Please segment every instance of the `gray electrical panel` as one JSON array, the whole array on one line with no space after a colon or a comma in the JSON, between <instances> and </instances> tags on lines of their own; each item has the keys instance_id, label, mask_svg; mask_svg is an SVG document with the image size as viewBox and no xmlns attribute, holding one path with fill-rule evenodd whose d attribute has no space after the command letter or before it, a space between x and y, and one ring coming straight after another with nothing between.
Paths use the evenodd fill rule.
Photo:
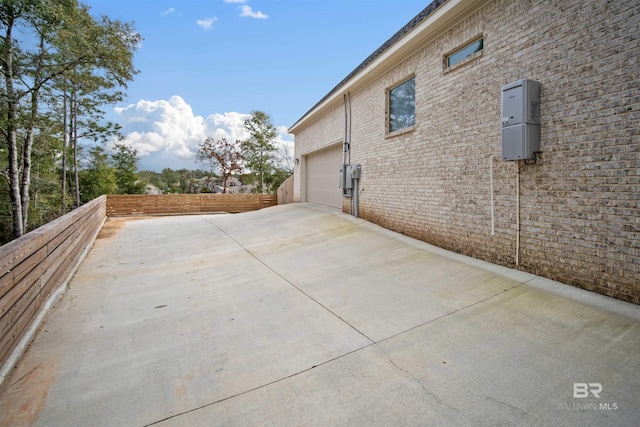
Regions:
<instances>
[{"instance_id":1,"label":"gray electrical panel","mask_svg":"<svg viewBox=\"0 0 640 427\"><path fill-rule=\"evenodd\" d=\"M360 179L361 175L361 165L342 165L340 169L339 176L339 188L343 188L343 195L348 195L350 190L354 189L354 181Z\"/></svg>"},{"instance_id":2,"label":"gray electrical panel","mask_svg":"<svg viewBox=\"0 0 640 427\"><path fill-rule=\"evenodd\" d=\"M351 174L351 165L342 165L340 169L339 176L339 188L342 188L344 190L348 190L353 188L353 184Z\"/></svg>"},{"instance_id":3,"label":"gray electrical panel","mask_svg":"<svg viewBox=\"0 0 640 427\"><path fill-rule=\"evenodd\" d=\"M502 87L502 110L501 115L502 119L502 160L509 160L532 159L540 149L540 83L532 80L522 79Z\"/></svg>"},{"instance_id":4,"label":"gray electrical panel","mask_svg":"<svg viewBox=\"0 0 640 427\"><path fill-rule=\"evenodd\" d=\"M361 165L357 164L358 165L351 165L349 166L351 178L354 179L360 179L361 175Z\"/></svg>"}]
</instances>

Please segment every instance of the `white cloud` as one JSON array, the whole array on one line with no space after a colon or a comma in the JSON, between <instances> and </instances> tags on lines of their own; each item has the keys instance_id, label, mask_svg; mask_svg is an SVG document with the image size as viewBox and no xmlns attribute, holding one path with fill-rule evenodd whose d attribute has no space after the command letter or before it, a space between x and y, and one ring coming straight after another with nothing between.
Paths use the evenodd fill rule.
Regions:
<instances>
[{"instance_id":1,"label":"white cloud","mask_svg":"<svg viewBox=\"0 0 640 427\"><path fill-rule=\"evenodd\" d=\"M204 130L207 136L217 139L225 138L230 142L234 142L237 140L243 140L248 138L248 133L244 127L244 120L251 116L251 115L234 112L228 112L223 114L218 113L208 116L204 122Z\"/></svg>"},{"instance_id":2,"label":"white cloud","mask_svg":"<svg viewBox=\"0 0 640 427\"><path fill-rule=\"evenodd\" d=\"M213 24L217 21L217 17L212 17L214 18L206 18L202 20L197 20L196 23L205 30L211 30L213 26Z\"/></svg>"},{"instance_id":3,"label":"white cloud","mask_svg":"<svg viewBox=\"0 0 640 427\"><path fill-rule=\"evenodd\" d=\"M175 8L172 7L168 9L164 11L163 11L161 15L164 16L166 16L170 14L175 12Z\"/></svg>"},{"instance_id":4,"label":"white cloud","mask_svg":"<svg viewBox=\"0 0 640 427\"><path fill-rule=\"evenodd\" d=\"M198 145L208 137L216 139L224 138L231 142L247 139L249 135L244 127L244 120L251 115L236 112L216 113L207 117L195 116L190 105L179 96L173 96L169 100L141 101L122 108L116 108L115 112L119 115L119 120L126 143L137 149L141 159L140 169L160 170L164 168L181 169L195 169L203 166L195 163L195 155ZM276 145L292 147L293 141L285 126L278 126L277 131Z\"/></svg>"},{"instance_id":5,"label":"white cloud","mask_svg":"<svg viewBox=\"0 0 640 427\"><path fill-rule=\"evenodd\" d=\"M240 16L243 17L248 17L258 19L267 19L268 15L265 14L260 11L254 12L250 6L246 5L242 6L241 7L241 12Z\"/></svg>"},{"instance_id":6,"label":"white cloud","mask_svg":"<svg viewBox=\"0 0 640 427\"><path fill-rule=\"evenodd\" d=\"M206 138L203 123L203 117L195 116L190 106L180 96L174 96L167 100L148 101L142 100L123 108L116 108L115 112L119 115L125 142L137 149L141 158L154 157L160 154L166 159L168 154L175 160L188 160L193 161L197 145Z\"/></svg>"},{"instance_id":7,"label":"white cloud","mask_svg":"<svg viewBox=\"0 0 640 427\"><path fill-rule=\"evenodd\" d=\"M267 19L269 16L260 11L254 11L250 6L246 5L247 0L224 0L225 3L232 4L241 4L240 9L241 13L240 14L241 17L247 17L257 19Z\"/></svg>"}]
</instances>

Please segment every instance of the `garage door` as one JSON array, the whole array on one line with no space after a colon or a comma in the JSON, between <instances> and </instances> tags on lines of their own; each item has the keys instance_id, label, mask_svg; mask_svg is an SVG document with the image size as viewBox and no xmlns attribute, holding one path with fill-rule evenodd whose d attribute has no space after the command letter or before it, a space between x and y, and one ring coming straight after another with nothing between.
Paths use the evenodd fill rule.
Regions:
<instances>
[{"instance_id":1,"label":"garage door","mask_svg":"<svg viewBox=\"0 0 640 427\"><path fill-rule=\"evenodd\" d=\"M341 209L342 207L342 199L341 190L339 187L339 171L343 161L342 144L338 144L329 148L307 155L306 170L306 197L307 201Z\"/></svg>"}]
</instances>

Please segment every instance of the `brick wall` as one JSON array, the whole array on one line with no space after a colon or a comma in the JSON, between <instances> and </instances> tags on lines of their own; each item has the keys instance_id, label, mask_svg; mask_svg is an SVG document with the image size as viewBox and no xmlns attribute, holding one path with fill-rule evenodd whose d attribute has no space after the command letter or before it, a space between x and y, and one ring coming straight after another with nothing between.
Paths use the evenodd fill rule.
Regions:
<instances>
[{"instance_id":1,"label":"brick wall","mask_svg":"<svg viewBox=\"0 0 640 427\"><path fill-rule=\"evenodd\" d=\"M304 175L304 171L306 166L306 155L338 143L342 143L344 139L344 104L339 103L333 108L310 126L303 129L295 135L294 158L299 159L300 163L294 166L294 182L293 187L294 193L293 200L296 202L305 201L306 180Z\"/></svg>"},{"instance_id":2,"label":"brick wall","mask_svg":"<svg viewBox=\"0 0 640 427\"><path fill-rule=\"evenodd\" d=\"M516 267L516 191L518 166L520 173L520 246L517 268L559 281L640 304L640 6L636 0L599 1L555 0L491 1L419 48L402 62L363 87L352 91L352 162L362 164L360 216L388 228L455 251L511 267ZM523 77L541 82L541 158L534 165L500 161L500 87ZM416 125L413 131L392 137L385 137L385 89L414 73L416 77ZM344 134L343 106L339 105L296 134L296 151L333 142ZM443 71L443 55L482 33L485 47L481 55L452 70ZM495 232L491 235L490 161L493 165Z\"/></svg>"}]
</instances>

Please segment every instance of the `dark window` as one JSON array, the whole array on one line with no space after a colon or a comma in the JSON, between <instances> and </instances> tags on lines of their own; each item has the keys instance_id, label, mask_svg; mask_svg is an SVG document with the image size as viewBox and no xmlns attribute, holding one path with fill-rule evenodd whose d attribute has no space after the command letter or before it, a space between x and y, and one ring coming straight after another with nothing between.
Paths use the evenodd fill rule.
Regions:
<instances>
[{"instance_id":1,"label":"dark window","mask_svg":"<svg viewBox=\"0 0 640 427\"><path fill-rule=\"evenodd\" d=\"M411 127L415 125L415 77L413 77L388 90L388 132L391 133L406 128Z\"/></svg>"},{"instance_id":2,"label":"dark window","mask_svg":"<svg viewBox=\"0 0 640 427\"><path fill-rule=\"evenodd\" d=\"M483 39L481 38L470 43L450 54L446 56L446 66L450 67L462 61L468 57L483 49Z\"/></svg>"}]
</instances>

